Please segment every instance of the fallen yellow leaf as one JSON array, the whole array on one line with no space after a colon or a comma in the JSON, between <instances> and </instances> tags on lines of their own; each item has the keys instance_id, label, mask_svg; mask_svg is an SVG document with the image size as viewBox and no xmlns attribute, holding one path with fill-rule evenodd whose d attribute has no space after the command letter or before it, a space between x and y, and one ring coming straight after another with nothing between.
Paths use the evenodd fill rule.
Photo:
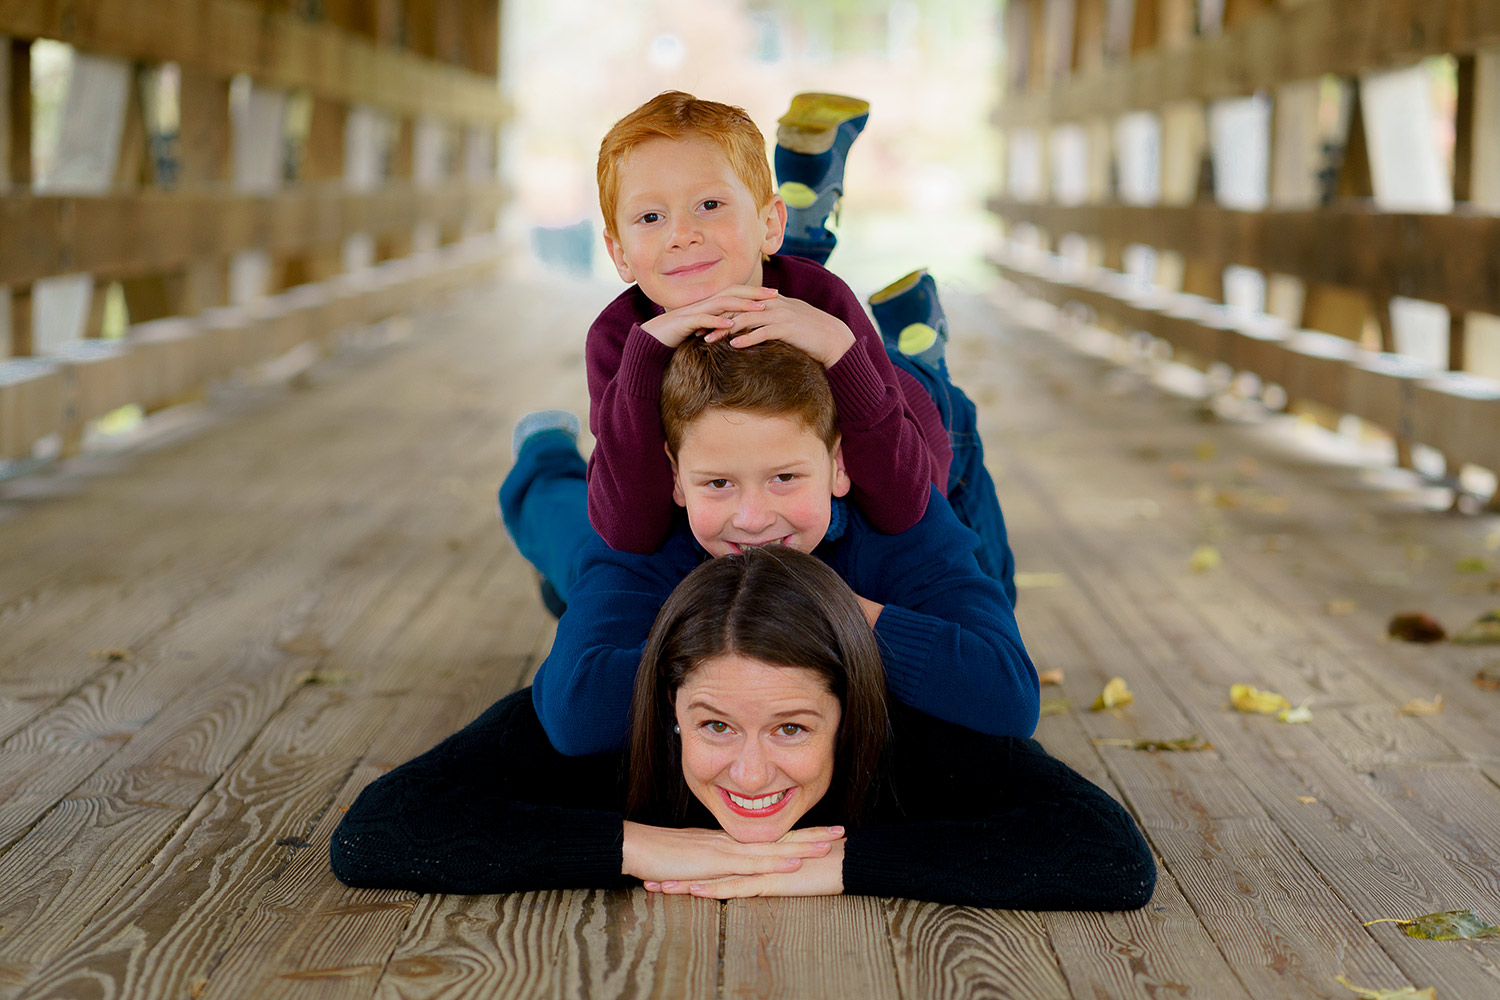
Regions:
<instances>
[{"instance_id":1,"label":"fallen yellow leaf","mask_svg":"<svg viewBox=\"0 0 1500 1000\"><path fill-rule=\"evenodd\" d=\"M1480 574L1488 572L1488 561L1482 557L1471 556L1459 558L1454 566L1457 572L1461 573Z\"/></svg>"},{"instance_id":2,"label":"fallen yellow leaf","mask_svg":"<svg viewBox=\"0 0 1500 1000\"><path fill-rule=\"evenodd\" d=\"M1205 440L1199 442L1195 445L1194 452L1196 458L1201 461L1210 461L1214 460L1217 454L1217 448L1214 442Z\"/></svg>"},{"instance_id":3,"label":"fallen yellow leaf","mask_svg":"<svg viewBox=\"0 0 1500 1000\"><path fill-rule=\"evenodd\" d=\"M1262 691L1245 684L1231 685L1230 694L1231 705L1238 711L1251 714L1276 714L1284 710L1289 712L1292 707L1289 701L1281 694L1268 691Z\"/></svg>"},{"instance_id":4,"label":"fallen yellow leaf","mask_svg":"<svg viewBox=\"0 0 1500 1000\"><path fill-rule=\"evenodd\" d=\"M1203 572L1219 568L1222 562L1221 554L1215 546L1204 544L1197 547L1189 558L1189 568L1194 572Z\"/></svg>"},{"instance_id":5,"label":"fallen yellow leaf","mask_svg":"<svg viewBox=\"0 0 1500 1000\"><path fill-rule=\"evenodd\" d=\"M1325 612L1332 616L1347 616L1352 614L1356 611L1358 606L1356 602L1352 600L1331 600L1325 603L1324 608Z\"/></svg>"},{"instance_id":6,"label":"fallen yellow leaf","mask_svg":"<svg viewBox=\"0 0 1500 1000\"><path fill-rule=\"evenodd\" d=\"M1310 796L1298 796L1297 801L1304 804L1312 804L1318 801L1316 797Z\"/></svg>"},{"instance_id":7,"label":"fallen yellow leaf","mask_svg":"<svg viewBox=\"0 0 1500 1000\"><path fill-rule=\"evenodd\" d=\"M1039 715L1043 717L1061 714L1067 711L1071 705L1070 699L1064 698L1057 698L1053 699L1042 699L1039 708Z\"/></svg>"},{"instance_id":8,"label":"fallen yellow leaf","mask_svg":"<svg viewBox=\"0 0 1500 1000\"><path fill-rule=\"evenodd\" d=\"M1121 678L1115 677L1109 681L1091 707L1091 712L1123 707L1134 702L1134 695L1128 689L1125 681Z\"/></svg>"},{"instance_id":9,"label":"fallen yellow leaf","mask_svg":"<svg viewBox=\"0 0 1500 1000\"><path fill-rule=\"evenodd\" d=\"M1441 694L1436 694L1433 700L1429 700L1420 698L1414 699L1397 710L1397 715L1414 716L1428 716L1440 713L1444 707L1444 701Z\"/></svg>"},{"instance_id":10,"label":"fallen yellow leaf","mask_svg":"<svg viewBox=\"0 0 1500 1000\"><path fill-rule=\"evenodd\" d=\"M1063 682L1064 674L1062 668L1055 668L1039 672L1038 677L1041 685L1061 685Z\"/></svg>"},{"instance_id":11,"label":"fallen yellow leaf","mask_svg":"<svg viewBox=\"0 0 1500 1000\"><path fill-rule=\"evenodd\" d=\"M1067 579L1065 574L1056 572L1016 572L1013 577L1013 582L1018 590L1044 589L1061 587L1066 584Z\"/></svg>"},{"instance_id":12,"label":"fallen yellow leaf","mask_svg":"<svg viewBox=\"0 0 1500 1000\"><path fill-rule=\"evenodd\" d=\"M1472 910L1453 910L1436 912L1409 919L1383 918L1363 922L1365 926L1389 922L1396 923L1401 930L1410 937L1427 940L1461 940L1483 938L1500 938L1500 927L1491 925Z\"/></svg>"},{"instance_id":13,"label":"fallen yellow leaf","mask_svg":"<svg viewBox=\"0 0 1500 1000\"><path fill-rule=\"evenodd\" d=\"M1279 721L1289 724L1300 724L1312 721L1312 714L1306 702L1296 707L1283 709L1277 712L1276 716Z\"/></svg>"},{"instance_id":14,"label":"fallen yellow leaf","mask_svg":"<svg viewBox=\"0 0 1500 1000\"><path fill-rule=\"evenodd\" d=\"M1393 990L1375 989L1353 985L1341 974L1335 978L1346 988L1359 995L1360 1000L1436 1000L1435 987L1420 989L1411 986L1401 987Z\"/></svg>"},{"instance_id":15,"label":"fallen yellow leaf","mask_svg":"<svg viewBox=\"0 0 1500 1000\"><path fill-rule=\"evenodd\" d=\"M1500 608L1481 615L1473 622L1452 637L1453 642L1467 645L1500 644Z\"/></svg>"}]
</instances>

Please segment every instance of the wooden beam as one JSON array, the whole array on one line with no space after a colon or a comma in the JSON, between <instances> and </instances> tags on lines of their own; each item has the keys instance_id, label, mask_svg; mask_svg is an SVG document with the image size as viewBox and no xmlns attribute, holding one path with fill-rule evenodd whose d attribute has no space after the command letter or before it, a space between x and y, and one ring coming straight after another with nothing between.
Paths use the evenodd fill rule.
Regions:
<instances>
[{"instance_id":1,"label":"wooden beam","mask_svg":"<svg viewBox=\"0 0 1500 1000\"><path fill-rule=\"evenodd\" d=\"M306 89L326 99L347 104L358 101L406 114L428 112L468 121L502 122L510 113L497 91L494 78L381 45L364 36L329 24L309 23L292 14L269 12L252 0L95 0L75 3L0 3L0 34L23 39L48 38L66 42L86 51L147 62L175 62L225 78L247 72L259 82L287 89Z\"/></svg>"},{"instance_id":2,"label":"wooden beam","mask_svg":"<svg viewBox=\"0 0 1500 1000\"><path fill-rule=\"evenodd\" d=\"M1156 0L1137 0L1134 57L1093 73L1082 74L1047 91L1006 100L996 116L1003 126L1032 125L1122 114L1130 110L1155 109L1171 101L1185 99L1210 100L1248 95L1295 81L1330 73L1344 76L1403 67L1436 54L1466 54L1500 43L1500 5L1491 0L1328 0L1271 10L1247 18L1215 38L1198 38L1171 52L1157 46Z\"/></svg>"},{"instance_id":3,"label":"wooden beam","mask_svg":"<svg viewBox=\"0 0 1500 1000\"><path fill-rule=\"evenodd\" d=\"M0 196L0 261L0 284L24 285L42 277L85 271L104 279L167 272L207 257L226 257L242 250L259 249L285 255L336 243L353 233L396 234L409 231L420 222L460 223L469 212L497 212L506 194L499 182L471 183L453 180L439 188L421 190L399 180L375 192L355 193L320 185L304 185L271 195L244 195L215 190L168 192L151 190L96 196Z\"/></svg>"},{"instance_id":4,"label":"wooden beam","mask_svg":"<svg viewBox=\"0 0 1500 1000\"><path fill-rule=\"evenodd\" d=\"M1101 238L1107 244L1139 243L1204 259L1218 266L1236 264L1299 278L1310 284L1322 283L1366 290L1386 289L1392 294L1438 302L1454 310L1500 313L1500 216L1477 214L1462 210L1449 215L1378 212L1365 200L1338 202L1325 208L1302 210L1236 211L1209 204L1141 207L1115 203L1085 206L1036 205L998 197L989 204L1008 224L1027 223L1057 234L1074 233ZM1436 253L1433 248L1464 247L1464 253Z\"/></svg>"}]
</instances>

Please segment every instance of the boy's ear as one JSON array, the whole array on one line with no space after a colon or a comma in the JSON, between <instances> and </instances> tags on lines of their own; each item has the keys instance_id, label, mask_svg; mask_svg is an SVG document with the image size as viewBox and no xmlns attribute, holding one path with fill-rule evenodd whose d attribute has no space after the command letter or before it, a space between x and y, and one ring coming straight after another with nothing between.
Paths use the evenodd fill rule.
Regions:
<instances>
[{"instance_id":1,"label":"boy's ear","mask_svg":"<svg viewBox=\"0 0 1500 1000\"><path fill-rule=\"evenodd\" d=\"M762 253L769 255L776 253L781 247L784 237L787 221L787 208L782 196L774 193L772 198L762 210L762 220L765 226L765 239L762 246Z\"/></svg>"},{"instance_id":2,"label":"boy's ear","mask_svg":"<svg viewBox=\"0 0 1500 1000\"><path fill-rule=\"evenodd\" d=\"M832 495L836 497L843 497L849 493L851 486L851 481L846 471L842 451L841 435L836 441L831 457L834 464L834 474L832 484Z\"/></svg>"},{"instance_id":3,"label":"boy's ear","mask_svg":"<svg viewBox=\"0 0 1500 1000\"><path fill-rule=\"evenodd\" d=\"M623 248L617 240L605 233L603 238L610 258L614 264L621 279L628 283L632 283L636 280L625 256Z\"/></svg>"},{"instance_id":4,"label":"boy's ear","mask_svg":"<svg viewBox=\"0 0 1500 1000\"><path fill-rule=\"evenodd\" d=\"M672 491L673 500L680 506L686 507L685 495L681 489L676 461L672 454L668 445L664 442L663 447L671 465L673 486Z\"/></svg>"}]
</instances>

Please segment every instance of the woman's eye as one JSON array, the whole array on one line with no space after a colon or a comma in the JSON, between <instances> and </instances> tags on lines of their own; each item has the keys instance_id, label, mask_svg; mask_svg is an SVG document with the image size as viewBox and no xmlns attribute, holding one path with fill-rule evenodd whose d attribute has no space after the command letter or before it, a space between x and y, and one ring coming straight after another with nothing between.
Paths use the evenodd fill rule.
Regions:
<instances>
[{"instance_id":1,"label":"woman's eye","mask_svg":"<svg viewBox=\"0 0 1500 1000\"><path fill-rule=\"evenodd\" d=\"M715 734L723 734L729 731L729 725L721 721L711 721L703 724L703 728Z\"/></svg>"},{"instance_id":2,"label":"woman's eye","mask_svg":"<svg viewBox=\"0 0 1500 1000\"><path fill-rule=\"evenodd\" d=\"M806 730L802 725L790 723L778 727L778 731L781 735L790 737L803 734Z\"/></svg>"}]
</instances>

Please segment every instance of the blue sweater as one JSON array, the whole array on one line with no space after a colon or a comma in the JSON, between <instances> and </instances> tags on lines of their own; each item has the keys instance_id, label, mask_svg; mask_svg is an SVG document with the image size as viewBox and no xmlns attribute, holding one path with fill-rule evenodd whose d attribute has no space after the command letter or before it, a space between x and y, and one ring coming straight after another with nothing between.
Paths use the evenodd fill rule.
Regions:
<instances>
[{"instance_id":1,"label":"blue sweater","mask_svg":"<svg viewBox=\"0 0 1500 1000\"><path fill-rule=\"evenodd\" d=\"M1039 716L1039 683L1002 585L981 572L973 554L978 537L959 522L946 500L934 488L925 514L914 527L897 535L880 534L855 507L834 498L830 530L813 554L834 569L858 595L885 606L875 626L891 694L905 704L935 718L993 736L1031 737ZM577 756L621 750L626 745L634 681L646 639L657 612L673 588L706 557L681 516L664 546L656 554L640 555L612 550L597 537L588 543L551 651L535 678L532 695L536 711L553 745L565 755Z\"/></svg>"}]
</instances>

